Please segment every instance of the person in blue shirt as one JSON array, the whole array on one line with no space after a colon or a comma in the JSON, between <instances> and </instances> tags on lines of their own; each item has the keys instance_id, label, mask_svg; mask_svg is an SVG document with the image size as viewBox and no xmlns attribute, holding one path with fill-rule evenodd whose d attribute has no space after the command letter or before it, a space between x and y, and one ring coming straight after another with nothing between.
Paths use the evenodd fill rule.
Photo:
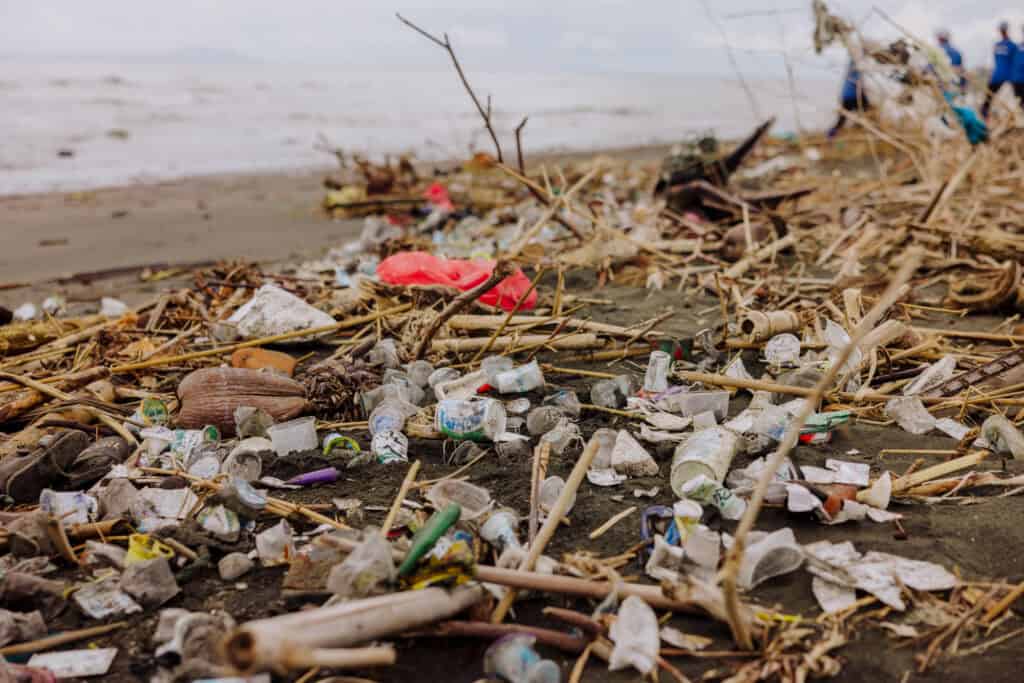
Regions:
<instances>
[{"instance_id":1,"label":"person in blue shirt","mask_svg":"<svg viewBox=\"0 0 1024 683\"><path fill-rule=\"evenodd\" d=\"M951 38L948 30L942 29L936 32L936 38L939 45L947 55L949 59L954 72L958 78L958 83L961 93L966 92L967 81L966 76L966 71L961 52L951 44Z\"/></svg>"},{"instance_id":2,"label":"person in blue shirt","mask_svg":"<svg viewBox=\"0 0 1024 683\"><path fill-rule=\"evenodd\" d=\"M862 111L868 109L869 104L863 88L862 75L852 60L848 65L841 93L841 107L837 121L827 133L829 139L834 138L845 124L847 119L845 112Z\"/></svg>"},{"instance_id":3,"label":"person in blue shirt","mask_svg":"<svg viewBox=\"0 0 1024 683\"><path fill-rule=\"evenodd\" d=\"M994 46L994 68L988 85L986 97L981 111L984 118L988 118L992 99L1005 83L1012 82L1012 76L1014 68L1014 64L1018 51L1018 47L1009 37L1009 23L1004 21L999 24L999 30L1001 38Z\"/></svg>"}]
</instances>

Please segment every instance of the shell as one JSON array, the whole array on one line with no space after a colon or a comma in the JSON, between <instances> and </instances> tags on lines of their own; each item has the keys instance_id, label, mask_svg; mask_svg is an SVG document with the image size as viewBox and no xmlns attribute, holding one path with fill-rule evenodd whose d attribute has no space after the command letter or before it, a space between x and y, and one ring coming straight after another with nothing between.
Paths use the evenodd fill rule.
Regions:
<instances>
[{"instance_id":1,"label":"shell","mask_svg":"<svg viewBox=\"0 0 1024 683\"><path fill-rule=\"evenodd\" d=\"M185 377L179 384L177 392L181 405L176 421L179 427L195 429L214 424L226 437L235 434L234 412L238 407L249 406L263 409L277 421L289 420L302 414L308 406L303 385L279 374L239 368L207 368L194 371Z\"/></svg>"}]
</instances>

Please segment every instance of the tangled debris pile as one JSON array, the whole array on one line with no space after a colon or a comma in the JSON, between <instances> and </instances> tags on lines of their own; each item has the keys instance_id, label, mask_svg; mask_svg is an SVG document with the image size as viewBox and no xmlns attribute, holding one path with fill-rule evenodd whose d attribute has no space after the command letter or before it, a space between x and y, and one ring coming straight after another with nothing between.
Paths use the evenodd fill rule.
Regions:
<instances>
[{"instance_id":1,"label":"tangled debris pile","mask_svg":"<svg viewBox=\"0 0 1024 683\"><path fill-rule=\"evenodd\" d=\"M474 674L509 682L578 680L595 657L611 669L746 682L864 674L857 661L892 638L915 649L918 672L996 647L1024 632L1012 607L1024 594L1020 571L963 561L930 531L972 509L1010 511L1024 485L1024 437L1016 425L1024 391L1016 312L1023 304L1015 194L1021 187L1019 130L997 130L987 146L950 143L926 160L910 137L876 139L878 174L832 176L836 151L765 140L770 122L727 153L709 138L683 146L658 168L607 158L526 172L481 153L452 171L425 178L406 159L395 169L359 160L352 176L333 180L324 206L334 215L366 215L361 238L318 259L277 269L221 263L137 307L106 301L100 314L68 316L60 299L23 307L0 328L0 487L5 495L0 649L11 681L99 675L167 681L311 678L353 668L390 681L450 670L456 658ZM975 548L971 527L959 526L965 546ZM446 637L444 656L429 643ZM921 456L907 467L897 455Z\"/></svg>"}]
</instances>

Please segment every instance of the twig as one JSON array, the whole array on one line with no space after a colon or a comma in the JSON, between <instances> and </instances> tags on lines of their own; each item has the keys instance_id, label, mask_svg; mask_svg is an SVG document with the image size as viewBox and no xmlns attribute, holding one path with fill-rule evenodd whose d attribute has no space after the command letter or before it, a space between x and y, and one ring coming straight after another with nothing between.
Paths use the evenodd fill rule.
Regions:
<instances>
[{"instance_id":1,"label":"twig","mask_svg":"<svg viewBox=\"0 0 1024 683\"><path fill-rule=\"evenodd\" d=\"M68 631L34 640L7 646L0 648L0 656L4 656L33 653L47 650L70 643L107 634L125 627L128 622L122 621L114 623Z\"/></svg>"},{"instance_id":2,"label":"twig","mask_svg":"<svg viewBox=\"0 0 1024 683\"><path fill-rule=\"evenodd\" d=\"M521 139L521 133L528 121L528 116L524 116L521 122L514 128L517 156L517 162L520 173L524 175L526 174L524 158Z\"/></svg>"},{"instance_id":3,"label":"twig","mask_svg":"<svg viewBox=\"0 0 1024 683\"><path fill-rule=\"evenodd\" d=\"M507 326L514 315L536 287L545 271L545 268L540 268L528 288L519 298L514 305L508 312L499 327L497 327L488 340L487 344L480 349L471 359L470 363L474 363L478 360L491 348L495 341L501 333Z\"/></svg>"},{"instance_id":4,"label":"twig","mask_svg":"<svg viewBox=\"0 0 1024 683\"><path fill-rule=\"evenodd\" d=\"M440 328L448 319L492 289L507 276L512 273L512 265L505 261L497 261L493 270L488 278L478 286L464 292L451 301L433 320L421 339L414 352L413 359L418 360L422 358L431 341Z\"/></svg>"},{"instance_id":5,"label":"twig","mask_svg":"<svg viewBox=\"0 0 1024 683\"><path fill-rule=\"evenodd\" d=\"M550 455L551 443L546 440L534 448L534 456L531 473L530 508L528 518L528 541L532 544L536 536L539 523L539 489L541 480L544 476Z\"/></svg>"},{"instance_id":6,"label":"twig","mask_svg":"<svg viewBox=\"0 0 1024 683\"><path fill-rule=\"evenodd\" d=\"M481 103L468 81L452 46L447 33L443 34L443 40L421 28L398 13L395 16L403 23L431 41L447 51L452 61L454 67L464 87L469 95L482 119L494 145L499 163L504 163L502 150L491 120L490 100L489 96L486 109ZM517 128L517 141L519 134L519 128ZM521 127L525 124L525 119Z\"/></svg>"},{"instance_id":7,"label":"twig","mask_svg":"<svg viewBox=\"0 0 1024 683\"><path fill-rule=\"evenodd\" d=\"M756 521L764 501L764 497L773 477L783 460L796 445L800 431L809 415L815 410L820 399L830 387L863 337L872 330L887 310L893 305L904 283L908 281L919 266L923 258L923 249L916 248L909 250L903 265L882 295L853 331L849 342L816 385L812 396L805 398L801 412L790 421L782 441L767 463L751 496L749 504L738 526L722 572L722 586L727 610L734 639L741 648L749 650L753 648L753 641L747 623L740 617L740 601L737 584L737 575L745 547L746 538Z\"/></svg>"},{"instance_id":8,"label":"twig","mask_svg":"<svg viewBox=\"0 0 1024 683\"><path fill-rule=\"evenodd\" d=\"M608 531L618 523L637 510L636 506L631 506L615 515L595 529L589 534L589 539L593 540L598 538Z\"/></svg>"},{"instance_id":9,"label":"twig","mask_svg":"<svg viewBox=\"0 0 1024 683\"><path fill-rule=\"evenodd\" d=\"M415 480L421 465L420 461L416 460L410 467L405 477L381 527L381 535L386 538L391 527L395 520L407 493Z\"/></svg>"}]
</instances>

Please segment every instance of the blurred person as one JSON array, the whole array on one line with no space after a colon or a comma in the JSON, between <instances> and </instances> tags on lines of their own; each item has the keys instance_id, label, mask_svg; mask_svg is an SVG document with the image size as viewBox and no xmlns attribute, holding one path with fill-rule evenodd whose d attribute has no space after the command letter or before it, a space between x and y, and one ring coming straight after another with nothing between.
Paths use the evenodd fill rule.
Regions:
<instances>
[{"instance_id":1,"label":"blurred person","mask_svg":"<svg viewBox=\"0 0 1024 683\"><path fill-rule=\"evenodd\" d=\"M948 57L953 70L957 77L960 90L962 95L966 90L967 82L965 69L961 52L956 47L952 45L950 32L945 29L941 29L936 32L936 38L939 45Z\"/></svg>"},{"instance_id":2,"label":"blurred person","mask_svg":"<svg viewBox=\"0 0 1024 683\"><path fill-rule=\"evenodd\" d=\"M1015 57L1011 74L1011 83L1015 94L1023 109L1024 107L1024 41L1018 47Z\"/></svg>"},{"instance_id":3,"label":"blurred person","mask_svg":"<svg viewBox=\"0 0 1024 683\"><path fill-rule=\"evenodd\" d=\"M1001 38L995 44L993 52L994 56L994 68L987 89L985 100L981 111L983 118L987 119L989 115L991 102L993 98L1006 82L1011 82L1016 57L1019 50L1017 45L1009 38L1009 23L1003 20L998 27Z\"/></svg>"},{"instance_id":4,"label":"blurred person","mask_svg":"<svg viewBox=\"0 0 1024 683\"><path fill-rule=\"evenodd\" d=\"M847 119L846 112L862 112L869 108L869 103L863 88L862 75L852 59L848 65L841 93L841 106L837 121L827 133L829 139L834 138L844 126Z\"/></svg>"}]
</instances>

